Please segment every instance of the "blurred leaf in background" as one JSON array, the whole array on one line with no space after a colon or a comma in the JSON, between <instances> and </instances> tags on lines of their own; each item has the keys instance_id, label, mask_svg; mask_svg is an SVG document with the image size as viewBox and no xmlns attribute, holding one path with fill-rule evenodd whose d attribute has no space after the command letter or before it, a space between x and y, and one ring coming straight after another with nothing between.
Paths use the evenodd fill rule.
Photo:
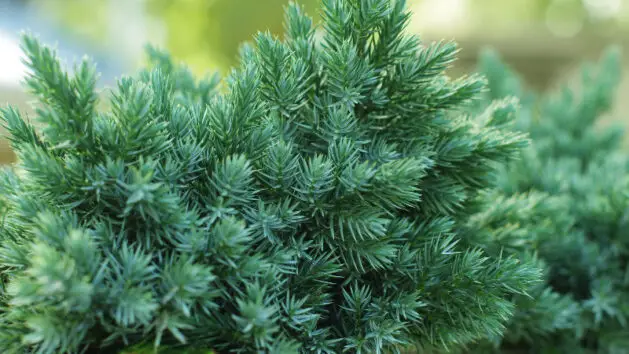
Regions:
<instances>
[{"instance_id":1,"label":"blurred leaf in background","mask_svg":"<svg viewBox=\"0 0 629 354\"><path fill-rule=\"evenodd\" d=\"M288 0L240 0L236 1L214 0L147 0L147 9L150 14L161 19L167 28L166 48L177 57L185 61L195 72L204 71L208 68L216 68L224 72L232 65L236 57L239 45L243 42L251 40L253 35L259 31L268 31L279 36L283 31L282 22L284 14L283 7L288 4ZM300 0L309 14L315 15L319 0Z\"/></svg>"}]
</instances>

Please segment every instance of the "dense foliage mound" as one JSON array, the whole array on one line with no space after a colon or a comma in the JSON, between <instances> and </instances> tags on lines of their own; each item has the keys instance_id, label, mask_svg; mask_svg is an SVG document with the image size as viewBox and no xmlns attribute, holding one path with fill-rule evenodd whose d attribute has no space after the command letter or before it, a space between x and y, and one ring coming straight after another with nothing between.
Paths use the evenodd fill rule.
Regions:
<instances>
[{"instance_id":1,"label":"dense foliage mound","mask_svg":"<svg viewBox=\"0 0 629 354\"><path fill-rule=\"evenodd\" d=\"M629 237L627 230L629 224L629 158L622 147L623 131L617 126L599 122L611 106L619 79L620 63L618 50L610 49L599 65L587 64L583 69L581 84L577 88L563 87L558 94L540 94L526 90L521 80L491 51L482 56L480 71L487 76L490 89L485 95L488 101L514 95L521 98L522 107L516 122L516 130L529 133L532 143L523 153L520 159L509 164L499 175L497 198L516 204L521 198L519 210L525 213L511 219L507 213L493 222L501 223L528 218L538 221L539 228L527 228L527 243L509 247L514 252L536 252L545 264L546 284L532 292L533 298L517 297L517 312L501 342L502 350L515 349L519 352L546 353L626 353L629 346ZM530 197L521 200L523 194Z\"/></svg>"},{"instance_id":2,"label":"dense foliage mound","mask_svg":"<svg viewBox=\"0 0 629 354\"><path fill-rule=\"evenodd\" d=\"M443 72L455 60L456 48L452 43L425 44L403 31L409 19L403 0L324 0L321 38L297 5L288 8L285 41L263 33L241 53L240 65L222 85L212 78L197 83L185 69L173 64L165 54L153 51L160 65L137 76L121 78L103 105L97 104L95 68L85 60L70 74L65 72L52 50L27 35L23 41L30 73L25 84L39 99L34 126L12 107L0 112L20 161L2 174L0 189L2 213L0 236L0 351L4 353L61 353L106 348L113 351L140 344L213 348L218 352L268 352L372 353L395 352L412 345L439 350L466 344L489 335L500 336L514 309L512 297L523 294L540 278L536 263L502 255L492 237L473 246L469 215L482 213L484 189L491 186L497 165L513 158L527 142L520 133L507 131L516 107L512 98L498 101L476 116L465 108L484 89L484 79L474 76L451 81Z\"/></svg>"}]
</instances>

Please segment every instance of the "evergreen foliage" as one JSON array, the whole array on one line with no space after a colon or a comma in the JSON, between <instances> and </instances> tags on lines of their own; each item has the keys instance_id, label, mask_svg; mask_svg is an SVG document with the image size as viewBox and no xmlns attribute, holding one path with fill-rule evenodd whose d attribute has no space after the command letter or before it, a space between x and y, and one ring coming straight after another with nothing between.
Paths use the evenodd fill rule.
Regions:
<instances>
[{"instance_id":1,"label":"evergreen foliage","mask_svg":"<svg viewBox=\"0 0 629 354\"><path fill-rule=\"evenodd\" d=\"M501 62L497 54L489 51L482 56L480 70L488 79L489 90L485 93L486 102L514 95L521 98L522 106L515 125L518 130L530 134L532 143L519 160L512 162L498 174L498 198L508 201L506 205L512 206L525 195L536 195L537 202L532 204L523 203L516 209L526 213L515 216L494 214L476 225L506 224L521 221L540 224L538 228L525 227L529 243L511 248L512 253L535 251L545 265L546 284L531 293L533 298L516 297L517 310L503 339L494 341L504 351L543 353L626 353L629 343L629 240L626 230L629 222L628 157L621 148L623 133L619 126L598 124L612 104L620 72L619 50L610 48L598 65L588 64L584 66L579 88L564 86L558 94L540 94L529 91L513 71ZM503 205L499 209L510 210Z\"/></svg>"},{"instance_id":2,"label":"evergreen foliage","mask_svg":"<svg viewBox=\"0 0 629 354\"><path fill-rule=\"evenodd\" d=\"M498 100L476 116L466 108L485 87L484 79L474 76L451 80L443 73L457 56L454 43L425 44L403 31L409 19L403 0L323 0L323 37L317 41L312 21L294 4L287 9L285 41L263 33L242 50L240 64L221 86L214 78L198 82L164 53L151 50L156 66L133 77L122 77L108 97L105 111L97 111L96 68L86 59L69 75L62 67L53 51L28 35L23 39L26 61L31 70L25 84L39 100L36 116L42 128L36 128L15 109L5 108L0 113L20 162L3 173L0 185L2 215L0 237L0 351L4 353L73 353L85 350L118 350L137 345L204 347L220 352L259 353L372 353L397 352L406 347L453 349L489 335L500 336L514 309L511 298L524 295L541 277L535 260L501 255L502 245L489 236L479 242L488 229L473 230L471 216L483 217L485 190L492 185L495 168L514 157L527 142L521 133L507 131L517 105L513 99Z\"/></svg>"}]
</instances>

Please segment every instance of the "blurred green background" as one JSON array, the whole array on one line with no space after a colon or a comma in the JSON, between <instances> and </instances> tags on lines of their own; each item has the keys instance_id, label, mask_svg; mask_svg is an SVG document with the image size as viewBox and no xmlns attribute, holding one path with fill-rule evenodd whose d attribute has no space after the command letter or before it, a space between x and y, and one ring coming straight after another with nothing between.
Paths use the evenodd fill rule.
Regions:
<instances>
[{"instance_id":1,"label":"blurred green background","mask_svg":"<svg viewBox=\"0 0 629 354\"><path fill-rule=\"evenodd\" d=\"M85 54L94 57L103 73L102 86L111 85L118 76L134 70L143 63L143 45L150 43L169 50L177 60L185 61L195 73L202 74L215 71L225 74L234 63L239 44L250 39L257 31L267 31L282 35L283 7L289 0L0 0L0 105L15 104L28 110L28 99L18 84L24 70L19 61L18 35L21 30L28 30L41 36L45 42L57 45L63 59L69 63ZM414 14L409 31L417 33L425 40L455 39L462 48L460 59L453 70L454 75L473 70L478 52L482 47L495 47L507 61L523 74L530 85L540 89L552 88L565 78L573 76L579 63L585 60L595 60L607 45L616 44L629 49L629 0L406 0ZM629 59L625 53L625 78L618 96L629 96ZM317 20L319 0L301 0L308 13ZM3 139L0 143L0 164L14 159ZM617 100L616 110L608 119L623 119L620 113L629 107L625 100ZM629 123L629 114L624 119Z\"/></svg>"}]
</instances>

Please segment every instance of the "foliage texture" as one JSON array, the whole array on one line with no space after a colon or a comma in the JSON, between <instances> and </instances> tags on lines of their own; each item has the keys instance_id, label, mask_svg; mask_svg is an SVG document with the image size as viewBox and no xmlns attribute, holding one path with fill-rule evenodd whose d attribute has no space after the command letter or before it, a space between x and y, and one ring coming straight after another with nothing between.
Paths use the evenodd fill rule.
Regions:
<instances>
[{"instance_id":1,"label":"foliage texture","mask_svg":"<svg viewBox=\"0 0 629 354\"><path fill-rule=\"evenodd\" d=\"M488 79L490 90L486 92L486 102L514 95L521 98L522 104L515 127L520 131L529 133L533 144L522 153L522 158L509 164L498 176L498 198L515 201L524 194L537 195L537 203L518 207L526 213L513 217L487 218L477 226L536 220L539 228L525 227L528 243L509 248L516 254L520 252L536 252L545 266L545 285L532 292L533 298L516 297L517 311L504 338L494 342L503 349L539 353L625 353L629 347L629 243L627 229L629 218L628 171L629 160L621 148L623 133L619 126L599 124L600 119L610 108L619 78L620 62L618 49L611 48L598 65L588 64L584 66L579 87L565 86L557 93L543 95L526 90L521 80L492 52L486 52L482 58L480 69Z\"/></svg>"},{"instance_id":2,"label":"foliage texture","mask_svg":"<svg viewBox=\"0 0 629 354\"><path fill-rule=\"evenodd\" d=\"M501 255L502 246L490 238L482 243L468 220L482 210L481 196L492 183L497 166L513 158L527 142L521 133L507 129L515 113L516 101L504 98L475 115L466 108L485 87L484 79L474 76L452 80L443 74L457 54L454 43L425 44L403 31L409 19L403 0L323 0L321 33L296 4L287 8L285 40L263 33L241 51L240 63L222 84L212 78L198 82L164 53L151 50L156 65L135 76L121 78L108 97L105 110L97 110L96 70L86 59L70 75L62 67L53 51L30 36L23 37L26 62L32 71L25 84L39 99L36 128L12 107L0 113L20 160L13 169L3 172L0 185L2 214L0 237L0 350L4 353L70 353L98 349L116 350L148 342L156 347L185 346L212 348L215 352L259 353L372 353L397 352L410 346L440 350L462 346L490 334L498 337L514 311L513 296L523 295L541 278L536 262Z\"/></svg>"}]
</instances>

